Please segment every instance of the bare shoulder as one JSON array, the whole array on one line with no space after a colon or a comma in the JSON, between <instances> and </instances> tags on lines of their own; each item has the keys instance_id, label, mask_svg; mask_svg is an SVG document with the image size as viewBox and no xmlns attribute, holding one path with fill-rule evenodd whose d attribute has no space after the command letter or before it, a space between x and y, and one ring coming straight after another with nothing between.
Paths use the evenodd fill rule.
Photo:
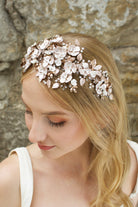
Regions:
<instances>
[{"instance_id":1,"label":"bare shoulder","mask_svg":"<svg viewBox=\"0 0 138 207\"><path fill-rule=\"evenodd\" d=\"M125 181L123 185L123 190L126 194L130 195L133 191L133 190L135 187L137 181L138 171L138 161L136 155L134 151L131 147L132 146L129 146L130 160L131 162L129 171L126 177Z\"/></svg>"},{"instance_id":2,"label":"bare shoulder","mask_svg":"<svg viewBox=\"0 0 138 207\"><path fill-rule=\"evenodd\" d=\"M16 154L12 154L12 155L4 160L0 163L0 206L7 207L19 207L20 198L19 183L20 183L19 168L18 158Z\"/></svg>"},{"instance_id":3,"label":"bare shoulder","mask_svg":"<svg viewBox=\"0 0 138 207\"><path fill-rule=\"evenodd\" d=\"M135 153L133 149L129 146L129 149L131 161L131 167L132 171L137 172L138 172L138 161Z\"/></svg>"}]
</instances>

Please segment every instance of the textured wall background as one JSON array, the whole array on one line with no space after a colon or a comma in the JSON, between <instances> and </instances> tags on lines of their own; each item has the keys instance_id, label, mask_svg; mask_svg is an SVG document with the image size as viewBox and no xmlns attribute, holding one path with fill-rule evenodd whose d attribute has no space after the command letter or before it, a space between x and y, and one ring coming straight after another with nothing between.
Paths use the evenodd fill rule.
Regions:
<instances>
[{"instance_id":1,"label":"textured wall background","mask_svg":"<svg viewBox=\"0 0 138 207\"><path fill-rule=\"evenodd\" d=\"M96 37L110 47L118 66L125 92L127 101L129 114L128 116L131 128L131 135L134 140L138 141L138 109L137 105L138 101L138 85L137 87L138 77L137 69L138 63L138 11L138 1L134 0L70 0L0 0L0 161L4 158L12 148L19 146L23 146L27 145L27 130L25 127L24 120L23 107L20 100L21 89L20 82L20 61L27 47L35 41L58 33L71 32L76 32L85 33Z\"/></svg>"}]
</instances>

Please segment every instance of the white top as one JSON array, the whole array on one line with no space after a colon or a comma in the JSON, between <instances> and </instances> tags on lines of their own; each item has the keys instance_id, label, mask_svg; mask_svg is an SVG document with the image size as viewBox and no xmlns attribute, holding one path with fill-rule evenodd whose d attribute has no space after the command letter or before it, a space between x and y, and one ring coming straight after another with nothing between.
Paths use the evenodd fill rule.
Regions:
<instances>
[{"instance_id":1,"label":"white top","mask_svg":"<svg viewBox=\"0 0 138 207\"><path fill-rule=\"evenodd\" d=\"M31 205L33 194L33 172L31 160L30 156L26 148L24 147L19 147L21 148L17 148L11 151L9 155L10 155L14 152L16 152L18 156L19 161L20 175L20 179L21 197L21 207L30 207ZM137 176L137 181L134 190L130 196L130 197L133 201L134 205L134 207L138 204L138 178ZM128 142L131 147L134 151L136 155L138 161L138 144L132 141L127 140L129 141Z\"/></svg>"},{"instance_id":2,"label":"white top","mask_svg":"<svg viewBox=\"0 0 138 207\"><path fill-rule=\"evenodd\" d=\"M33 194L33 172L31 160L30 156L26 148L24 147L19 147L21 148L17 148L11 151L9 155L10 155L14 152L16 152L18 156L19 161L20 175L20 181L21 199L21 207L30 207L31 205Z\"/></svg>"}]
</instances>

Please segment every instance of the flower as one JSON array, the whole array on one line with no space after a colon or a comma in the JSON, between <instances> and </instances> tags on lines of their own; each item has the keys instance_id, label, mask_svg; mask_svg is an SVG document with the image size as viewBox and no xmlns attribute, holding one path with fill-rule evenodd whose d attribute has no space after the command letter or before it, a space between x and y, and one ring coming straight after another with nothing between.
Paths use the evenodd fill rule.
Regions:
<instances>
[{"instance_id":1,"label":"flower","mask_svg":"<svg viewBox=\"0 0 138 207\"><path fill-rule=\"evenodd\" d=\"M78 55L80 51L80 47L78 46L73 45L69 45L68 50L68 54L73 56L77 56Z\"/></svg>"},{"instance_id":2,"label":"flower","mask_svg":"<svg viewBox=\"0 0 138 207\"><path fill-rule=\"evenodd\" d=\"M56 35L55 38L51 39L50 42L51 43L58 43L63 42L63 40L62 36Z\"/></svg>"},{"instance_id":3,"label":"flower","mask_svg":"<svg viewBox=\"0 0 138 207\"><path fill-rule=\"evenodd\" d=\"M39 82L41 82L44 78L45 80L46 75L43 73L39 72L35 75L39 78Z\"/></svg>"},{"instance_id":4,"label":"flower","mask_svg":"<svg viewBox=\"0 0 138 207\"><path fill-rule=\"evenodd\" d=\"M65 83L66 81L66 83L72 80L72 75L67 75Z\"/></svg>"},{"instance_id":5,"label":"flower","mask_svg":"<svg viewBox=\"0 0 138 207\"><path fill-rule=\"evenodd\" d=\"M82 60L82 54L81 53L77 56L77 60L80 61Z\"/></svg>"},{"instance_id":6,"label":"flower","mask_svg":"<svg viewBox=\"0 0 138 207\"><path fill-rule=\"evenodd\" d=\"M73 86L77 86L77 80L76 79L72 79L71 83Z\"/></svg>"},{"instance_id":7,"label":"flower","mask_svg":"<svg viewBox=\"0 0 138 207\"><path fill-rule=\"evenodd\" d=\"M65 82L67 77L67 73L63 72L60 77L60 83L64 83Z\"/></svg>"},{"instance_id":8,"label":"flower","mask_svg":"<svg viewBox=\"0 0 138 207\"><path fill-rule=\"evenodd\" d=\"M45 39L41 44L39 44L40 49L43 50L47 48L50 44L49 40Z\"/></svg>"},{"instance_id":9,"label":"flower","mask_svg":"<svg viewBox=\"0 0 138 207\"><path fill-rule=\"evenodd\" d=\"M57 46L54 51L54 54L55 58L59 59L63 59L66 55L66 46L61 46L63 47Z\"/></svg>"},{"instance_id":10,"label":"flower","mask_svg":"<svg viewBox=\"0 0 138 207\"><path fill-rule=\"evenodd\" d=\"M59 83L54 83L52 87L53 88L59 88Z\"/></svg>"},{"instance_id":11,"label":"flower","mask_svg":"<svg viewBox=\"0 0 138 207\"><path fill-rule=\"evenodd\" d=\"M67 74L71 74L76 72L77 68L76 64L71 62L72 61L67 61L69 62L65 62L64 67L65 71Z\"/></svg>"},{"instance_id":12,"label":"flower","mask_svg":"<svg viewBox=\"0 0 138 207\"><path fill-rule=\"evenodd\" d=\"M56 66L61 66L62 62L61 63L61 59L56 59L55 62Z\"/></svg>"},{"instance_id":13,"label":"flower","mask_svg":"<svg viewBox=\"0 0 138 207\"><path fill-rule=\"evenodd\" d=\"M47 85L49 89L51 85L51 81L49 80L47 80Z\"/></svg>"},{"instance_id":14,"label":"flower","mask_svg":"<svg viewBox=\"0 0 138 207\"><path fill-rule=\"evenodd\" d=\"M85 82L85 80L86 79L82 78L80 80L80 85L83 86Z\"/></svg>"},{"instance_id":15,"label":"flower","mask_svg":"<svg viewBox=\"0 0 138 207\"><path fill-rule=\"evenodd\" d=\"M37 49L34 49L31 55L32 60L33 59L38 58L41 52Z\"/></svg>"},{"instance_id":16,"label":"flower","mask_svg":"<svg viewBox=\"0 0 138 207\"><path fill-rule=\"evenodd\" d=\"M99 70L103 67L100 65L96 65L98 66L94 66L95 71L96 70Z\"/></svg>"}]
</instances>

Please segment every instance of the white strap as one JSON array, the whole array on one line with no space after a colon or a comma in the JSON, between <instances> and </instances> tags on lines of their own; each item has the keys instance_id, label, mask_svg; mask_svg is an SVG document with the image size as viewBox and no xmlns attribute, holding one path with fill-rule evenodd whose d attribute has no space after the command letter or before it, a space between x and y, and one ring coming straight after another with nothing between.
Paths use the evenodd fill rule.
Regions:
<instances>
[{"instance_id":1,"label":"white strap","mask_svg":"<svg viewBox=\"0 0 138 207\"><path fill-rule=\"evenodd\" d=\"M137 181L134 189L130 196L130 198L133 200L134 204L135 207L138 203L138 174L137 177ZM138 144L135 142L129 140L127 141L131 148L134 150L137 160L138 162Z\"/></svg>"},{"instance_id":2,"label":"white strap","mask_svg":"<svg viewBox=\"0 0 138 207\"><path fill-rule=\"evenodd\" d=\"M21 198L21 207L30 207L32 199L33 193L33 173L31 160L28 152L26 148L24 147L20 147L22 148L17 148L11 151L9 155L10 155L14 152L16 152L18 156L19 161L20 173L20 182Z\"/></svg>"}]
</instances>

